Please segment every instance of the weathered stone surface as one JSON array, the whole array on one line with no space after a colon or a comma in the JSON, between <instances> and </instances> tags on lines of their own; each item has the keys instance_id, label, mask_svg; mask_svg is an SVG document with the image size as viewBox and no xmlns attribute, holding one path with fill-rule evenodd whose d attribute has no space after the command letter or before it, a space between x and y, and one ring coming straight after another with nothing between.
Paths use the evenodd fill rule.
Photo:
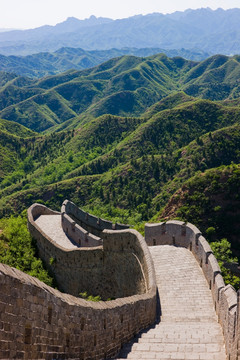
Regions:
<instances>
[{"instance_id":1,"label":"weathered stone surface","mask_svg":"<svg viewBox=\"0 0 240 360\"><path fill-rule=\"evenodd\" d=\"M147 331L142 332L136 341L124 346L118 358L141 359L193 359L226 360L226 356L223 336L221 327L218 323L212 300L211 292L200 268L195 259L190 251L184 248L166 245L160 246L149 247L154 262L160 299L161 317L161 321Z\"/></svg>"},{"instance_id":2,"label":"weathered stone surface","mask_svg":"<svg viewBox=\"0 0 240 360\"><path fill-rule=\"evenodd\" d=\"M81 211L80 217L86 218L90 231L92 221L97 232L101 233L103 245L98 247L81 249L73 243L56 227L61 223L60 214L38 204L33 210L29 225L30 230L38 242L40 253L47 263L53 258L52 268L64 284L70 284L70 292L79 291L78 283L98 291L104 287L129 296L108 302L91 303L67 294L64 294L17 270L1 264L0 269L0 359L99 359L112 358L120 349L124 343L129 343L123 347L119 358L140 359L160 359L225 360L227 355L227 360L240 360L240 297L231 286L225 286L219 267L209 245L197 228L193 225L177 221L146 225L146 240L149 245L162 245L150 247L152 257L142 236L133 230L124 231L102 230L103 221ZM154 322L156 311L156 282L152 258L155 266L161 307L161 322L139 333L133 342L129 342L133 336ZM70 218L67 226L75 226L75 221ZM51 220L47 227L41 218ZM56 223L50 229L53 218ZM110 222L108 228L114 227ZM35 219L38 224L32 224Z\"/></svg>"},{"instance_id":3,"label":"weathered stone surface","mask_svg":"<svg viewBox=\"0 0 240 360\"><path fill-rule=\"evenodd\" d=\"M55 214L57 215L40 215L36 220L36 224L48 237L52 239L52 241L64 248L67 249L72 250L77 249L75 248L79 245L75 242L69 237L66 234L63 230L61 224L61 215Z\"/></svg>"},{"instance_id":4,"label":"weathered stone surface","mask_svg":"<svg viewBox=\"0 0 240 360\"><path fill-rule=\"evenodd\" d=\"M148 270L145 265L147 261L150 265L151 261L146 244L144 240L140 234L131 230L105 230L101 233L102 239L102 246L92 247L79 247L63 230L61 223L61 215L46 208L45 206L36 204L29 208L28 213L28 223L29 229L32 235L37 241L40 256L44 261L50 272L54 274L60 290L78 297L80 292L86 292L92 295L100 295L103 300L110 298L120 298L130 296L137 294L144 294L148 289L148 282L150 266ZM93 234L90 241L93 241Z\"/></svg>"},{"instance_id":5,"label":"weathered stone surface","mask_svg":"<svg viewBox=\"0 0 240 360\"><path fill-rule=\"evenodd\" d=\"M176 245L187 248L191 251L199 264L208 283L209 288L211 289L214 306L218 317L218 320L222 327L223 331L227 355L230 360L236 360L237 355L238 343L240 336L239 326L240 312L240 308L239 303L237 306L237 293L233 288L229 289L229 286L225 286L219 267L208 243L199 230L193 225L189 223L185 224L178 221L169 221L165 223L153 224L146 224L145 229L145 236L146 240L149 245L157 244L162 245L170 244L171 245Z\"/></svg>"},{"instance_id":6,"label":"weathered stone surface","mask_svg":"<svg viewBox=\"0 0 240 360\"><path fill-rule=\"evenodd\" d=\"M108 230L103 233L103 246L95 248L79 248L70 242L58 228L61 221L60 214L38 204L31 209L29 216L29 228L32 235L36 238L41 256L52 269L62 284L69 288L73 294L81 289L85 291L89 289L89 294L101 294L101 289L111 294L121 294L125 297L105 302L89 302L73 296L59 292L36 279L0 263L0 359L101 359L113 357L120 349L122 344L130 340L135 334L155 321L156 313L156 282L153 264L148 248L142 236L133 230L119 231ZM128 277L130 271L132 278Z\"/></svg>"}]
</instances>

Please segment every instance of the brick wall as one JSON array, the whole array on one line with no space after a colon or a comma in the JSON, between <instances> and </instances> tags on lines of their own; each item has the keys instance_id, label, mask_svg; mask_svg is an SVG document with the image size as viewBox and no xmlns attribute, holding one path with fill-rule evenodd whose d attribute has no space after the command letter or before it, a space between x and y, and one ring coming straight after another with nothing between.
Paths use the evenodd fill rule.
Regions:
<instances>
[{"instance_id":1,"label":"brick wall","mask_svg":"<svg viewBox=\"0 0 240 360\"><path fill-rule=\"evenodd\" d=\"M101 234L104 238L102 246L86 248L77 248L73 250L68 250L60 246L51 240L37 225L34 221L42 214L46 214L46 207L42 205L37 205L33 204L28 210L28 225L31 235L36 239L40 257L45 263L50 272L54 275L60 290L75 296L78 296L80 292L86 292L91 295L100 295L102 299L126 297L146 292L146 275L143 269L148 270L144 267L145 261L145 256L148 256L148 249L141 235L133 230L106 230ZM48 214L51 214L50 209L48 209Z\"/></svg>"},{"instance_id":2,"label":"brick wall","mask_svg":"<svg viewBox=\"0 0 240 360\"><path fill-rule=\"evenodd\" d=\"M65 213L61 213L61 224L64 231L76 244L82 247L92 247L101 246L102 244L102 239L99 237L90 233L79 225L69 216Z\"/></svg>"},{"instance_id":3,"label":"brick wall","mask_svg":"<svg viewBox=\"0 0 240 360\"><path fill-rule=\"evenodd\" d=\"M156 283L154 267L148 248L142 236L134 230L126 230L117 231L107 230L103 232L103 247L69 251L55 245L35 226L34 221L41 213L50 215L55 213L39 204L31 209L29 219L29 229L38 242L40 254L49 265L50 258L54 259L51 270L55 273L59 270L57 278L60 281L71 282L78 286L80 275L80 282L90 283L93 290L97 283L102 286L104 277L108 277L102 272L102 262L108 263L104 270L109 271L109 289L122 287L127 294L130 284L134 290L135 294L110 301L90 302L59 291L48 286L37 279L0 263L0 359L71 359L109 359L118 353L122 345L143 329L154 323L156 318Z\"/></svg>"},{"instance_id":4,"label":"brick wall","mask_svg":"<svg viewBox=\"0 0 240 360\"><path fill-rule=\"evenodd\" d=\"M65 213L69 215L70 217L73 216L76 221L85 229L89 232L99 236L104 229L115 230L122 230L127 229L130 227L127 225L119 224L117 223L115 224L110 221L96 217L96 216L89 214L81 209L78 208L75 204L68 200L65 200L62 205L61 209L61 213Z\"/></svg>"},{"instance_id":5,"label":"brick wall","mask_svg":"<svg viewBox=\"0 0 240 360\"><path fill-rule=\"evenodd\" d=\"M172 245L181 246L189 249L194 255L202 269L211 290L214 304L219 321L222 326L228 358L228 360L240 360L240 353L237 357L237 352L238 342L240 345L240 323L239 325L240 311L238 306L237 308L237 294L234 288L231 285L225 286L218 263L212 252L210 245L202 235L198 228L191 224L178 221L169 221L165 223L153 224L145 224L145 239L148 245Z\"/></svg>"},{"instance_id":6,"label":"brick wall","mask_svg":"<svg viewBox=\"0 0 240 360\"><path fill-rule=\"evenodd\" d=\"M153 264L148 248L142 236L134 230L122 230L118 231L108 230L103 232L103 245L93 248L85 248L68 251L53 243L48 237L43 234L34 221L40 215L59 214L41 205L35 205L30 208L28 214L28 225L31 233L37 241L40 254L59 282L65 289L69 289L68 294L61 292L50 287L38 280L6 265L0 264L0 359L81 359L109 359L118 353L122 345L128 341L141 330L155 322L156 316L156 282ZM90 302L71 295L69 292L76 293L82 290L89 290L90 294L113 293L121 293L124 297L110 301Z\"/></svg>"},{"instance_id":7,"label":"brick wall","mask_svg":"<svg viewBox=\"0 0 240 360\"><path fill-rule=\"evenodd\" d=\"M109 358L118 353L123 343L129 340L142 329L154 322L156 305L156 290L153 278L151 288L147 293L107 302L92 303L60 292L48 286L36 279L6 265L0 264L0 359L42 359L46 360L61 359L102 359Z\"/></svg>"}]
</instances>

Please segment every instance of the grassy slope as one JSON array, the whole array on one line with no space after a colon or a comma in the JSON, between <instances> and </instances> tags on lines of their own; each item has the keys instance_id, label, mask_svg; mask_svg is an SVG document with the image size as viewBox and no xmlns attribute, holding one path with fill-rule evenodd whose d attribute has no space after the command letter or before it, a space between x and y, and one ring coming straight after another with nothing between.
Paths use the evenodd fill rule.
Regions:
<instances>
[{"instance_id":1,"label":"grassy slope","mask_svg":"<svg viewBox=\"0 0 240 360\"><path fill-rule=\"evenodd\" d=\"M184 90L189 96L198 96L206 99L221 100L238 97L240 93L238 81L240 70L239 56L229 57L217 55L199 63L176 57L171 59L162 54L158 54L147 58L139 58L132 56L128 56L112 59L91 69L80 71L69 71L59 75L51 76L35 81L24 78L12 78L8 75L2 75L2 99L9 99L0 101L1 112L0 116L6 119L13 120L25 125L39 132L47 129L58 130L69 128L77 128L85 122L107 113L120 116L140 116L151 106L166 96L180 90Z\"/></svg>"},{"instance_id":2,"label":"grassy slope","mask_svg":"<svg viewBox=\"0 0 240 360\"><path fill-rule=\"evenodd\" d=\"M8 133L22 138L31 137L32 137L38 134L35 132L13 121L9 121L2 119L0 119L0 131L3 131Z\"/></svg>"},{"instance_id":3,"label":"grassy slope","mask_svg":"<svg viewBox=\"0 0 240 360\"><path fill-rule=\"evenodd\" d=\"M27 138L33 137L37 134L21 125L12 121L8 121L6 120L0 119L0 165L1 163L0 171L0 181L4 179L4 177L13 172L17 165L25 155L22 148L27 140Z\"/></svg>"},{"instance_id":4,"label":"grassy slope","mask_svg":"<svg viewBox=\"0 0 240 360\"><path fill-rule=\"evenodd\" d=\"M232 243L233 249L240 256L239 234L240 228L240 214L239 210L240 204L240 198L239 194L240 184L240 165L230 165L228 166L223 166L209 170L205 172L194 176L185 183L172 197L168 203L158 216L159 220L161 218L167 219L176 217L177 218L194 223L197 226L206 234L209 227L214 227L215 231L210 240L216 240L225 237Z\"/></svg>"},{"instance_id":5,"label":"grassy slope","mask_svg":"<svg viewBox=\"0 0 240 360\"><path fill-rule=\"evenodd\" d=\"M201 60L206 58L208 54L203 52L183 49L175 50L166 50L154 48L137 49L135 48L126 48L121 50L117 49L104 50L86 51L82 49L64 47L53 53L39 53L26 56L8 56L0 55L0 71L4 71L24 76L40 78L42 77L60 73L72 69L82 70L83 69L92 67L104 62L112 58L125 55L146 56L159 53L167 53L168 56L183 56L184 58L196 60Z\"/></svg>"},{"instance_id":6,"label":"grassy slope","mask_svg":"<svg viewBox=\"0 0 240 360\"><path fill-rule=\"evenodd\" d=\"M81 175L102 173L119 163L123 163L133 158L137 158L149 154L169 154L186 145L197 137L209 131L213 131L224 126L229 125L238 121L240 114L238 107L225 107L209 101L201 100L191 100L179 105L178 98L190 99L182 94L177 94L172 96L172 103L170 106L170 97L166 98L166 105L162 99L160 105L164 108L169 105L172 109L160 111L156 113L152 109L147 113L148 115L141 118L126 118L106 115L96 119L84 125L74 133L74 135L62 148L54 152L51 146L47 151L51 155L46 157L46 152L44 156L47 162L40 164L37 161L32 171L29 186L35 185L46 184ZM27 151L35 162L42 153L38 148L39 138L34 149ZM41 142L46 142L54 136L54 134L42 138ZM90 160L91 162L87 168L84 164L88 163ZM153 112L153 116L148 118L150 112ZM155 109L160 106L156 105Z\"/></svg>"},{"instance_id":7,"label":"grassy slope","mask_svg":"<svg viewBox=\"0 0 240 360\"><path fill-rule=\"evenodd\" d=\"M41 199L53 208L58 208L64 198L70 198L82 206L88 204L95 212L102 211L107 216L119 216L121 221L125 220L134 223L151 218L159 209L166 205L171 195L181 187L187 179L197 172L223 165L229 165L233 160L236 164L240 162L239 148L240 136L239 119L239 108L220 105L209 101L198 100L190 98L181 93L167 98L165 104L163 100L152 108L141 118L125 118L106 115L96 119L74 132L66 132L37 137L34 142L26 141L23 146L28 155L28 161L33 164L18 181L11 181L15 174L10 175L2 183L0 208L5 211L12 210L17 211L22 210L34 201Z\"/></svg>"}]
</instances>

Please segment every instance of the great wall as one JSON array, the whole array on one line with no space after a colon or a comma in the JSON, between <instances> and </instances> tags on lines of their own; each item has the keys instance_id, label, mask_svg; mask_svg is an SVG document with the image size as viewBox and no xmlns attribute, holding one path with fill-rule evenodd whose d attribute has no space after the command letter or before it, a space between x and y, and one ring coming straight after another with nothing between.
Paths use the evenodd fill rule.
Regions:
<instances>
[{"instance_id":1,"label":"great wall","mask_svg":"<svg viewBox=\"0 0 240 360\"><path fill-rule=\"evenodd\" d=\"M240 360L240 291L236 292L230 285L225 286L219 266L207 241L194 225L177 221L145 225L145 240L137 231L130 229L125 225L112 223L86 213L69 201L65 201L59 213L39 204L34 204L28 210L28 225L31 235L36 239L40 256L56 280L59 290L53 289L40 281L15 269L0 263L0 359L89 359L145 359ZM100 295L103 300L112 299L108 301L91 302L77 296L84 291L93 295Z\"/></svg>"}]
</instances>

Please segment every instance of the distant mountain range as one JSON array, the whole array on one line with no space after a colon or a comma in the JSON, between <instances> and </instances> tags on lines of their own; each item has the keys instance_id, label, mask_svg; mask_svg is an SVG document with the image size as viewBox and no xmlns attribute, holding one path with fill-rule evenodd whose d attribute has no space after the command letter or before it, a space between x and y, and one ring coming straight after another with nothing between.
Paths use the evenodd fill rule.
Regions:
<instances>
[{"instance_id":1,"label":"distant mountain range","mask_svg":"<svg viewBox=\"0 0 240 360\"><path fill-rule=\"evenodd\" d=\"M164 53L148 57L122 56L107 61L91 69L80 70L70 70L64 73L39 79L32 79L0 71L0 218L10 214L19 214L36 201L58 210L64 199L68 198L87 211L112 220L139 226L146 221L163 221L173 217L196 224L207 235L209 229L214 231L212 239L229 238L235 251L239 255L240 205L240 56L215 55L201 62L197 62L177 57L169 58Z\"/></svg>"},{"instance_id":2,"label":"distant mountain range","mask_svg":"<svg viewBox=\"0 0 240 360\"><path fill-rule=\"evenodd\" d=\"M125 47L132 48L140 48L187 49L198 49L213 54L220 53L229 55L240 53L240 9L223 10L219 9L214 11L208 8L203 9L189 10L165 15L158 13L134 16L129 18L116 20L91 16L89 19L81 20L74 18L69 18L64 22L60 23L55 26L44 26L30 30L19 30L4 32L0 32L0 53L6 55L24 55L42 52L52 52L57 50L62 47L67 47L82 48L86 50L97 50L101 49L105 50L115 48L121 49Z\"/></svg>"},{"instance_id":3,"label":"distant mountain range","mask_svg":"<svg viewBox=\"0 0 240 360\"><path fill-rule=\"evenodd\" d=\"M240 56L228 57L224 55L215 55L201 62L196 62L178 57L170 58L163 54L147 57L122 56L107 61L93 68L80 71L70 70L64 73L35 80L4 72L0 72L0 118L17 122L35 131L40 132L51 128L51 131L78 128L85 123L104 114L110 114L120 116L141 116L147 108L173 92L183 91L188 95L213 100L237 99L240 95Z\"/></svg>"},{"instance_id":4,"label":"distant mountain range","mask_svg":"<svg viewBox=\"0 0 240 360\"><path fill-rule=\"evenodd\" d=\"M180 56L186 59L200 61L205 59L211 55L202 51L181 49L175 50L168 50L157 48L146 48L142 49L132 48L87 51L79 48L62 48L52 53L46 53L48 52L34 54L25 56L10 56L0 55L0 71L10 72L19 75L39 78L50 75L58 74L65 71L73 69L80 70L93 67L113 58L125 55L132 55L142 57L163 53L170 57Z\"/></svg>"},{"instance_id":5,"label":"distant mountain range","mask_svg":"<svg viewBox=\"0 0 240 360\"><path fill-rule=\"evenodd\" d=\"M8 28L0 28L0 32L6 32L16 30L18 29Z\"/></svg>"}]
</instances>

